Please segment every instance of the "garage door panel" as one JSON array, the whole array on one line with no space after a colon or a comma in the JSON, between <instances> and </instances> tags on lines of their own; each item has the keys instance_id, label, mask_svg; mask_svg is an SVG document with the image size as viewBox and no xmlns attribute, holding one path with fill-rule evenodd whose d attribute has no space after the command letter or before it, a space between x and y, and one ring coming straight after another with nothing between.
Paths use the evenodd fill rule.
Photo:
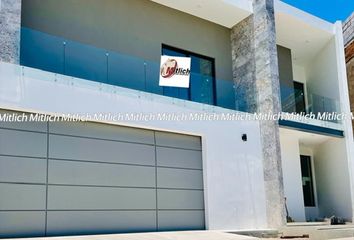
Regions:
<instances>
[{"instance_id":1,"label":"garage door panel","mask_svg":"<svg viewBox=\"0 0 354 240\"><path fill-rule=\"evenodd\" d=\"M38 133L21 131L2 129L0 129L0 154L5 155L30 156L28 157L46 157L47 145L47 138L46 134L42 133Z\"/></svg>"},{"instance_id":2,"label":"garage door panel","mask_svg":"<svg viewBox=\"0 0 354 240\"><path fill-rule=\"evenodd\" d=\"M180 209L184 210L186 209L203 210L204 208L203 191L199 190L176 190L162 189L158 189L158 208L161 209Z\"/></svg>"},{"instance_id":3,"label":"garage door panel","mask_svg":"<svg viewBox=\"0 0 354 240\"><path fill-rule=\"evenodd\" d=\"M49 154L50 158L68 159L75 160L83 160L103 162L124 163L147 165L155 165L155 155L153 146L139 144L135 144L111 141L100 140L65 136L50 135Z\"/></svg>"},{"instance_id":4,"label":"garage door panel","mask_svg":"<svg viewBox=\"0 0 354 240\"><path fill-rule=\"evenodd\" d=\"M178 167L183 168L202 169L202 162L201 151L180 149L161 147L157 147L157 166Z\"/></svg>"},{"instance_id":5,"label":"garage door panel","mask_svg":"<svg viewBox=\"0 0 354 240\"><path fill-rule=\"evenodd\" d=\"M42 132L46 132L47 130L47 123L45 122L33 121L25 121L19 122L21 121L8 122L4 121L0 121L0 128L4 128L15 129L31 131ZM6 114L10 115L14 114L22 116L23 113L19 112L10 111L0 110L0 114ZM26 113L25 114L28 118L28 120L30 120L30 114ZM35 114L32 115L35 116Z\"/></svg>"},{"instance_id":6,"label":"garage door panel","mask_svg":"<svg viewBox=\"0 0 354 240\"><path fill-rule=\"evenodd\" d=\"M2 122L0 126L0 237L21 237L110 233L167 230L181 230L204 229L204 213L202 155L200 137L96 123L85 122L17 123L10 124Z\"/></svg>"},{"instance_id":7,"label":"garage door panel","mask_svg":"<svg viewBox=\"0 0 354 240\"><path fill-rule=\"evenodd\" d=\"M126 127L96 123L88 122L73 122L69 123L65 122L51 122L49 126L49 132L52 133L72 135L79 136L106 139L123 141L150 144L154 144L154 131Z\"/></svg>"},{"instance_id":8,"label":"garage door panel","mask_svg":"<svg viewBox=\"0 0 354 240\"><path fill-rule=\"evenodd\" d=\"M200 170L181 169L165 168L160 168L160 166L157 170L157 187L164 188L172 188L195 189L203 189L203 184L202 171Z\"/></svg>"},{"instance_id":9,"label":"garage door panel","mask_svg":"<svg viewBox=\"0 0 354 240\"><path fill-rule=\"evenodd\" d=\"M205 229L204 218L204 212L203 210L197 211L191 211L193 210L185 211L169 211L161 210L159 211L158 212L158 223L159 231L176 230L196 230Z\"/></svg>"},{"instance_id":10,"label":"garage door panel","mask_svg":"<svg viewBox=\"0 0 354 240\"><path fill-rule=\"evenodd\" d=\"M42 159L21 157L0 156L0 182L10 182L33 183L46 183L46 159Z\"/></svg>"},{"instance_id":11,"label":"garage door panel","mask_svg":"<svg viewBox=\"0 0 354 240\"><path fill-rule=\"evenodd\" d=\"M45 211L25 211L23 212L19 211L0 212L0 238L15 237L39 237L44 236L45 232Z\"/></svg>"},{"instance_id":12,"label":"garage door panel","mask_svg":"<svg viewBox=\"0 0 354 240\"><path fill-rule=\"evenodd\" d=\"M115 233L124 232L131 232L152 231L156 231L156 212L154 211L62 211L48 212L48 235L79 234Z\"/></svg>"},{"instance_id":13,"label":"garage door panel","mask_svg":"<svg viewBox=\"0 0 354 240\"><path fill-rule=\"evenodd\" d=\"M15 184L0 183L0 210L45 210L46 187L43 185L16 184Z\"/></svg>"},{"instance_id":14,"label":"garage door panel","mask_svg":"<svg viewBox=\"0 0 354 240\"><path fill-rule=\"evenodd\" d=\"M14 122L10 122L0 121L0 128L12 129L17 130L24 130L29 131L40 132L45 133L47 130L47 123L45 122L37 122L39 121L33 122L27 122L23 121L23 122L18 121Z\"/></svg>"},{"instance_id":15,"label":"garage door panel","mask_svg":"<svg viewBox=\"0 0 354 240\"><path fill-rule=\"evenodd\" d=\"M135 187L155 187L155 167L136 166L112 164L70 161L50 160L49 163L49 184L54 184L90 185L103 186L112 186Z\"/></svg>"},{"instance_id":16,"label":"garage door panel","mask_svg":"<svg viewBox=\"0 0 354 240\"><path fill-rule=\"evenodd\" d=\"M200 137L187 135L178 134L165 132L156 132L156 145L161 146L190 149L201 150L201 146Z\"/></svg>"},{"instance_id":17,"label":"garage door panel","mask_svg":"<svg viewBox=\"0 0 354 240\"><path fill-rule=\"evenodd\" d=\"M67 186L49 186L48 191L48 209L53 210L100 210L104 209L109 210L118 210L127 209L125 210L155 209L156 205L156 193L154 189L124 188L98 187L89 187Z\"/></svg>"}]
</instances>

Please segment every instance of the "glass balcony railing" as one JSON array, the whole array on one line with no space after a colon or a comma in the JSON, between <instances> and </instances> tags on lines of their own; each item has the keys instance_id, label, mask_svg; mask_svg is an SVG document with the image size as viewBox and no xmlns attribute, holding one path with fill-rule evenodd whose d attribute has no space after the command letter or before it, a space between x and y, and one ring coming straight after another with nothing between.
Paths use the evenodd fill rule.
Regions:
<instances>
[{"instance_id":1,"label":"glass balcony railing","mask_svg":"<svg viewBox=\"0 0 354 240\"><path fill-rule=\"evenodd\" d=\"M326 118L319 118L325 114L333 114L340 113L340 109L339 100L331 98L312 93L306 94L300 90L297 90L291 87L281 86L281 101L282 111L287 113L308 114L312 114L316 119L328 121L333 122L338 122L337 120L333 120Z\"/></svg>"},{"instance_id":2,"label":"glass balcony railing","mask_svg":"<svg viewBox=\"0 0 354 240\"><path fill-rule=\"evenodd\" d=\"M21 65L64 75L126 88L182 99L244 112L247 111L247 99L246 92L235 88L234 80L229 80L217 79L210 76L191 72L190 89L180 88L163 87L159 86L159 80L160 62L148 60L100 48L51 35L31 29L23 27L21 30ZM283 112L295 113L312 113L316 114L324 112L339 112L339 105L337 100L328 98L314 94L310 94L305 98L301 92L297 92L293 87L287 87L281 86L282 108Z\"/></svg>"},{"instance_id":3,"label":"glass balcony railing","mask_svg":"<svg viewBox=\"0 0 354 240\"><path fill-rule=\"evenodd\" d=\"M127 55L58 37L27 28L21 28L21 65L69 76L136 90L202 103L221 107L236 110L235 103L235 88L234 83L231 79L229 80L216 79L210 76L191 72L190 89L180 88L163 87L159 86L159 81L160 63L158 62Z\"/></svg>"}]
</instances>

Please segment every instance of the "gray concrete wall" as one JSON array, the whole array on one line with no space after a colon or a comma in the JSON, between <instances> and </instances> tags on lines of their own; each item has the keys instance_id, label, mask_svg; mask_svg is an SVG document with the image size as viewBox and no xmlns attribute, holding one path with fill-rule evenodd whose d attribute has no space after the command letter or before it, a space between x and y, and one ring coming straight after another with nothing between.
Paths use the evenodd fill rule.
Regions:
<instances>
[{"instance_id":1,"label":"gray concrete wall","mask_svg":"<svg viewBox=\"0 0 354 240\"><path fill-rule=\"evenodd\" d=\"M161 53L161 45L165 44L214 58L216 63L216 77L225 80L232 80L230 33L230 29L164 6L145 0L67 0L63 1L51 0L27 0L23 2L22 15L22 25L31 28L102 48L140 57L150 60L159 61Z\"/></svg>"},{"instance_id":2,"label":"gray concrete wall","mask_svg":"<svg viewBox=\"0 0 354 240\"><path fill-rule=\"evenodd\" d=\"M295 104L294 85L293 72L292 63L291 50L287 48L278 45L277 48L278 57L279 73L279 78L281 90L281 96L282 110L285 112L295 112Z\"/></svg>"},{"instance_id":3,"label":"gray concrete wall","mask_svg":"<svg viewBox=\"0 0 354 240\"><path fill-rule=\"evenodd\" d=\"M19 63L19 51L20 37L21 15L21 0L0 0L0 61L8 62L13 63Z\"/></svg>"}]
</instances>

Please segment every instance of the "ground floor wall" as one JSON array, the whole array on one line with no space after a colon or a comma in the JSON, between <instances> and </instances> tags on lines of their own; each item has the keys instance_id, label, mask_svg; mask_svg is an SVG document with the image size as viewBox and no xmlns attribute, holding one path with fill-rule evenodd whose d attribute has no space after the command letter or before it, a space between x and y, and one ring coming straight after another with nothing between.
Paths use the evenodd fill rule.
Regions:
<instances>
[{"instance_id":1,"label":"ground floor wall","mask_svg":"<svg viewBox=\"0 0 354 240\"><path fill-rule=\"evenodd\" d=\"M287 199L287 205L290 217L296 221L314 221L335 216L351 221L352 219L352 206L349 165L346 147L346 139L316 134L302 132L297 130L282 129L280 134L284 185L285 195ZM302 172L300 159L300 155L309 156L311 160L311 169L313 185L314 201L314 206L305 206L304 200Z\"/></svg>"},{"instance_id":2,"label":"ground floor wall","mask_svg":"<svg viewBox=\"0 0 354 240\"><path fill-rule=\"evenodd\" d=\"M249 121L195 120L182 121L174 119L144 121L144 119L130 120L121 119L101 121L110 124L193 135L201 137L202 145L204 199L205 213L205 229L256 229L267 228L266 206L262 158L259 126L257 122ZM220 108L141 92L87 81L53 74L16 65L0 63L0 108L19 111L36 112L49 114L62 113L83 113L87 114L104 113L126 113L157 114L161 113L178 114L234 113L236 112ZM245 134L248 136L246 141L241 137Z\"/></svg>"},{"instance_id":3,"label":"ground floor wall","mask_svg":"<svg viewBox=\"0 0 354 240\"><path fill-rule=\"evenodd\" d=\"M318 205L319 215L328 217L335 216L344 218L350 221L352 218L352 207L351 192L348 160L346 154L346 150L345 139L331 139L317 146L314 152L314 157L318 199Z\"/></svg>"},{"instance_id":4,"label":"ground floor wall","mask_svg":"<svg viewBox=\"0 0 354 240\"><path fill-rule=\"evenodd\" d=\"M289 134L285 134L281 132L280 137L281 148L282 164L283 171L284 189L289 216L296 221L306 221L305 213L303 196L302 191L301 170L300 161L300 152L298 140L297 138Z\"/></svg>"}]
</instances>

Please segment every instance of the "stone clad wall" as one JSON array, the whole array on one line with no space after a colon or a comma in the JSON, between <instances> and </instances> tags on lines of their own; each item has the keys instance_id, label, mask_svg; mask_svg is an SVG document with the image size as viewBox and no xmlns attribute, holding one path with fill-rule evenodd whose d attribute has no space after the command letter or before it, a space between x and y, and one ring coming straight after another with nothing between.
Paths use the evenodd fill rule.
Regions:
<instances>
[{"instance_id":1,"label":"stone clad wall","mask_svg":"<svg viewBox=\"0 0 354 240\"><path fill-rule=\"evenodd\" d=\"M354 40L354 11L348 18L344 23L343 21L343 35L344 45L346 46L351 42Z\"/></svg>"},{"instance_id":2,"label":"stone clad wall","mask_svg":"<svg viewBox=\"0 0 354 240\"><path fill-rule=\"evenodd\" d=\"M19 63L19 59L20 53L19 54L20 42L21 16L21 0L0 0L0 44L0 61L12 63Z\"/></svg>"},{"instance_id":3,"label":"stone clad wall","mask_svg":"<svg viewBox=\"0 0 354 240\"><path fill-rule=\"evenodd\" d=\"M233 27L231 33L232 56L233 70L233 77L235 84L236 108L242 111L251 112L257 112L257 90L253 87L255 84L255 73L254 56L255 52L254 45L254 41L253 34L254 36L253 25L253 16L250 16L238 24Z\"/></svg>"},{"instance_id":4,"label":"stone clad wall","mask_svg":"<svg viewBox=\"0 0 354 240\"><path fill-rule=\"evenodd\" d=\"M351 58L348 62L347 60L346 67L347 72L348 86L349 94L350 106L351 112L353 112L354 114L354 58ZM353 131L354 129L354 120L353 122ZM351 45L354 47L354 44Z\"/></svg>"},{"instance_id":5,"label":"stone clad wall","mask_svg":"<svg viewBox=\"0 0 354 240\"><path fill-rule=\"evenodd\" d=\"M274 4L273 0L253 0L253 4L254 14L233 27L231 34L233 69L233 75L236 86L236 105L243 104L245 110L249 112L268 113L277 113L281 111L280 98L278 61L275 29ZM263 159L264 177L264 181L266 193L267 221L270 228L276 228L284 225L286 220L284 200L284 192L281 163L279 129L279 125L277 121L260 121L261 136Z\"/></svg>"}]
</instances>

